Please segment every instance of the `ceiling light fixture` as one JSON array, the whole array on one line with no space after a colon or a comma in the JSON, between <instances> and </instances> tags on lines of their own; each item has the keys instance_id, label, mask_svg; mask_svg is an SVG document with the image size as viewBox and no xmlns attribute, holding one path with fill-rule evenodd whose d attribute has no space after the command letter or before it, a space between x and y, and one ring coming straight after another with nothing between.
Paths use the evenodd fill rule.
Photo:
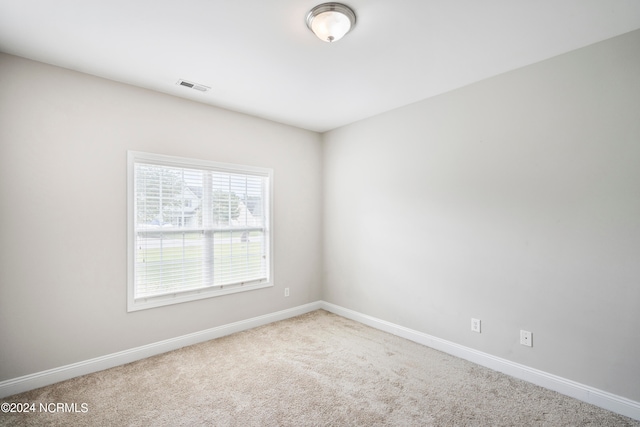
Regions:
<instances>
[{"instance_id":1,"label":"ceiling light fixture","mask_svg":"<svg viewBox=\"0 0 640 427\"><path fill-rule=\"evenodd\" d=\"M346 5L340 3L330 2L321 4L311 9L306 18L306 22L308 27L317 37L323 41L331 43L339 40L353 28L356 22L356 17L354 11Z\"/></svg>"}]
</instances>

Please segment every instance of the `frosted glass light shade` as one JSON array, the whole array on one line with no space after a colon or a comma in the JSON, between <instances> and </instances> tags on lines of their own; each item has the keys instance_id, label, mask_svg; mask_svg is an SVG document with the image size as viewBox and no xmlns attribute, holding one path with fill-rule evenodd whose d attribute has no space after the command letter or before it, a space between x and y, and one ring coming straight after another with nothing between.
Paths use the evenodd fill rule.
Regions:
<instances>
[{"instance_id":1,"label":"frosted glass light shade","mask_svg":"<svg viewBox=\"0 0 640 427\"><path fill-rule=\"evenodd\" d=\"M307 25L318 38L326 42L334 42L340 39L350 31L355 24L355 13L348 7L339 3L324 3L313 8L308 14L306 19Z\"/></svg>"}]
</instances>

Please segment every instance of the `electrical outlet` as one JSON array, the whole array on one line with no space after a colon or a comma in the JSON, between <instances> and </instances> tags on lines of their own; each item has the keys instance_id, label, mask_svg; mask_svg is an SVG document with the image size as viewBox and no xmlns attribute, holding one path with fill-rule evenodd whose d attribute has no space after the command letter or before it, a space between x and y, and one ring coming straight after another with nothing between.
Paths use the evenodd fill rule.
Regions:
<instances>
[{"instance_id":1,"label":"electrical outlet","mask_svg":"<svg viewBox=\"0 0 640 427\"><path fill-rule=\"evenodd\" d=\"M289 289L290 288L285 288L284 291L284 295L285 297L289 297L290 294Z\"/></svg>"},{"instance_id":2,"label":"electrical outlet","mask_svg":"<svg viewBox=\"0 0 640 427\"><path fill-rule=\"evenodd\" d=\"M472 318L471 321L471 330L478 333L481 333L481 320L479 319Z\"/></svg>"},{"instance_id":3,"label":"electrical outlet","mask_svg":"<svg viewBox=\"0 0 640 427\"><path fill-rule=\"evenodd\" d=\"M532 347L532 332L521 330L520 333L520 344L527 346Z\"/></svg>"}]
</instances>

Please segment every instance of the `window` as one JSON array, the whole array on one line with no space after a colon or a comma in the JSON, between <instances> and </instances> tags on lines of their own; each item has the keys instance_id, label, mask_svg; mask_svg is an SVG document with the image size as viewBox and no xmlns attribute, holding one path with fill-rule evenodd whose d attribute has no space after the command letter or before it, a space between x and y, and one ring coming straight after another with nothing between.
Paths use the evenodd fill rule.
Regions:
<instances>
[{"instance_id":1,"label":"window","mask_svg":"<svg viewBox=\"0 0 640 427\"><path fill-rule=\"evenodd\" d=\"M237 292L272 286L271 227L270 219L272 170L268 169L211 162L130 151L128 155L128 206L129 248L128 311L132 311Z\"/></svg>"}]
</instances>

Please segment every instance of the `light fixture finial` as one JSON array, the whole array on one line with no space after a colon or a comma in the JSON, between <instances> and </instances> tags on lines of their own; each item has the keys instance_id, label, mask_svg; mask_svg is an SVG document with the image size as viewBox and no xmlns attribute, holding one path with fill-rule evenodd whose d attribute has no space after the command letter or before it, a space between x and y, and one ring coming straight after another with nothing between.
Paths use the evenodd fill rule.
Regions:
<instances>
[{"instance_id":1,"label":"light fixture finial","mask_svg":"<svg viewBox=\"0 0 640 427\"><path fill-rule=\"evenodd\" d=\"M306 21L308 28L321 40L331 43L339 40L351 30L355 26L356 18L354 11L346 5L340 3L330 2L321 4L315 7L307 14Z\"/></svg>"}]
</instances>

